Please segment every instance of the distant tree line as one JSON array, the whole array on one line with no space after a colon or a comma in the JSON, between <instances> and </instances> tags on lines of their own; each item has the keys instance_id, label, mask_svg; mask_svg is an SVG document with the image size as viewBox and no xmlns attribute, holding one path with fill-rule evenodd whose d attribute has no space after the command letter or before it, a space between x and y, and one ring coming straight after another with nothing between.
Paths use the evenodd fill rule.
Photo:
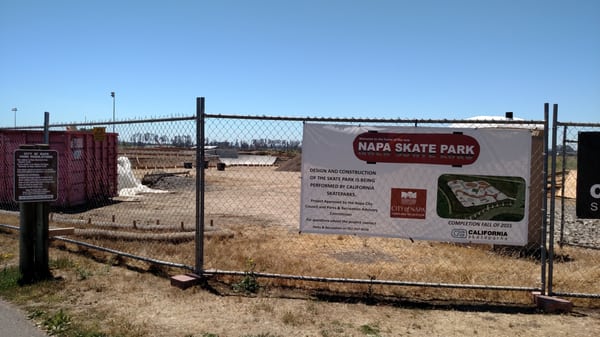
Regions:
<instances>
[{"instance_id":1,"label":"distant tree line","mask_svg":"<svg viewBox=\"0 0 600 337\"><path fill-rule=\"evenodd\" d=\"M224 141L212 140L205 138L205 146L216 146L223 149L256 150L298 150L301 146L301 141L292 140L274 139L265 138L246 140ZM148 132L143 133L139 132L130 136L129 145L140 146L162 146L185 147L193 147L195 144L195 139L189 135L176 135L171 137Z\"/></svg>"},{"instance_id":2,"label":"distant tree line","mask_svg":"<svg viewBox=\"0 0 600 337\"><path fill-rule=\"evenodd\" d=\"M216 146L220 148L227 149L252 150L297 150L302 146L300 141L293 140L271 139L265 138L257 139L253 139L249 141L244 140L226 141L211 140L208 138L205 139L205 145L210 146Z\"/></svg>"},{"instance_id":3,"label":"distant tree line","mask_svg":"<svg viewBox=\"0 0 600 337\"><path fill-rule=\"evenodd\" d=\"M130 145L141 146L164 146L187 147L191 147L194 145L194 141L190 135L177 135L170 137L163 135L159 135L154 133L147 132L143 133L136 133L130 136Z\"/></svg>"}]
</instances>

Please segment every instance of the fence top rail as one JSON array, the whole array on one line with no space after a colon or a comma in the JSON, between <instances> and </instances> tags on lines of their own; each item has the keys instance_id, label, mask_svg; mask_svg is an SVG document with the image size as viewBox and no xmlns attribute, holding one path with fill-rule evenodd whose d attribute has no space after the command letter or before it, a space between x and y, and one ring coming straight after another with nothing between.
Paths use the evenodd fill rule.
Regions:
<instances>
[{"instance_id":1,"label":"fence top rail","mask_svg":"<svg viewBox=\"0 0 600 337\"><path fill-rule=\"evenodd\" d=\"M168 122L187 121L196 119L196 115L189 115L191 116L168 117L159 118L139 119L122 120L114 121L104 121L82 122L65 123L49 124L49 128L68 127L72 127L106 125L112 125L135 124L153 123L162 122ZM42 129L44 128L43 124L38 126L27 126L7 127L2 129Z\"/></svg>"},{"instance_id":2,"label":"fence top rail","mask_svg":"<svg viewBox=\"0 0 600 337\"><path fill-rule=\"evenodd\" d=\"M326 117L303 117L252 115L213 114L204 114L205 118L226 119L239 119L262 120L298 121L307 122L342 122L365 123L390 123L413 124L452 124L456 123L469 124L495 124L530 125L534 124L543 127L545 120L518 120L496 119L410 119L406 119L398 118L394 119L372 118L348 118Z\"/></svg>"},{"instance_id":3,"label":"fence top rail","mask_svg":"<svg viewBox=\"0 0 600 337\"><path fill-rule=\"evenodd\" d=\"M350 118L328 117L303 117L252 115L214 114L204 114L204 118L227 119L264 120L293 121L308 122L339 122L362 123L370 123L417 124L479 124L526 125L530 125L542 129L545 124L545 120L523 120L495 119L491 118L487 119L422 119L396 118L392 119L376 118ZM196 119L195 115L189 116L172 117L141 119L136 119L112 121L79 122L50 124L49 128L107 125L138 124L164 122L187 121ZM565 123L557 122L557 125L590 126L600 126L600 124L588 123ZM34 126L18 126L16 129L43 129L43 125ZM7 127L3 129L15 129L12 127Z\"/></svg>"},{"instance_id":4,"label":"fence top rail","mask_svg":"<svg viewBox=\"0 0 600 337\"><path fill-rule=\"evenodd\" d=\"M563 122L557 121L556 124L558 126L565 126L584 127L600 127L600 123L595 123L575 122Z\"/></svg>"}]
</instances>

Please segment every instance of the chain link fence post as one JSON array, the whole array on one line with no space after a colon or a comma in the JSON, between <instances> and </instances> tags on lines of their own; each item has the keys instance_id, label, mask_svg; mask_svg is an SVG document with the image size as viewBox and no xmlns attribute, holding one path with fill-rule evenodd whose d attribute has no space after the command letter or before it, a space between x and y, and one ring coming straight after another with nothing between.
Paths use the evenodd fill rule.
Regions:
<instances>
[{"instance_id":1,"label":"chain link fence post","mask_svg":"<svg viewBox=\"0 0 600 337\"><path fill-rule=\"evenodd\" d=\"M544 183L543 192L543 207L542 216L543 218L542 223L540 252L541 256L540 258L541 262L541 293L546 295L546 280L547 236L548 214L548 200L547 196L548 180L548 151L549 147L548 145L549 135L548 131L549 117L549 103L545 103L544 106L544 150L545 152L543 166Z\"/></svg>"},{"instance_id":2,"label":"chain link fence post","mask_svg":"<svg viewBox=\"0 0 600 337\"><path fill-rule=\"evenodd\" d=\"M204 262L204 211L205 207L204 202L204 190L205 186L204 169L204 150L205 128L204 124L205 104L205 97L198 97L196 101L196 200L195 204L196 210L195 243L196 241L195 271L198 275L202 274Z\"/></svg>"},{"instance_id":3,"label":"chain link fence post","mask_svg":"<svg viewBox=\"0 0 600 337\"><path fill-rule=\"evenodd\" d=\"M556 160L557 150L556 152L557 140L557 126L558 104L554 104L553 107L552 141L552 151L551 174L552 176L551 181L552 191L551 189L550 212L551 210L549 228L549 239L548 266L547 287L549 296L552 294L553 279L554 249L554 233L556 202L555 204L556 192L556 167L557 165Z\"/></svg>"}]
</instances>

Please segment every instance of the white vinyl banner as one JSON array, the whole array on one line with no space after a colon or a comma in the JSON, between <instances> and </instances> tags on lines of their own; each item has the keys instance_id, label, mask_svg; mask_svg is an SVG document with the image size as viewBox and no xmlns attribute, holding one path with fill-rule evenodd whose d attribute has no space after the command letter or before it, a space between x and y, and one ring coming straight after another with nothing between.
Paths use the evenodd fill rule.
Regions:
<instances>
[{"instance_id":1,"label":"white vinyl banner","mask_svg":"<svg viewBox=\"0 0 600 337\"><path fill-rule=\"evenodd\" d=\"M524 129L492 129L352 126L305 123L302 147L302 183L300 231L313 233L352 234L441 241L523 245L527 243L528 208L531 150L531 131Z\"/></svg>"}]
</instances>

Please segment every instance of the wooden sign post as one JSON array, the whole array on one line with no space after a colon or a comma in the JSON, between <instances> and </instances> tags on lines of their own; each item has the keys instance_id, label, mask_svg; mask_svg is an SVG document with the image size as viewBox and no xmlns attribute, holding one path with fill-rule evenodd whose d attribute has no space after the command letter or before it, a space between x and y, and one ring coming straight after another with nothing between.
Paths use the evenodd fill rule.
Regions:
<instances>
[{"instance_id":1,"label":"wooden sign post","mask_svg":"<svg viewBox=\"0 0 600 337\"><path fill-rule=\"evenodd\" d=\"M20 283L27 284L51 278L48 259L49 202L57 200L58 182L58 151L50 150L48 145L21 145L19 149L15 151L14 160L14 200L20 204L20 266L21 278Z\"/></svg>"}]
</instances>

